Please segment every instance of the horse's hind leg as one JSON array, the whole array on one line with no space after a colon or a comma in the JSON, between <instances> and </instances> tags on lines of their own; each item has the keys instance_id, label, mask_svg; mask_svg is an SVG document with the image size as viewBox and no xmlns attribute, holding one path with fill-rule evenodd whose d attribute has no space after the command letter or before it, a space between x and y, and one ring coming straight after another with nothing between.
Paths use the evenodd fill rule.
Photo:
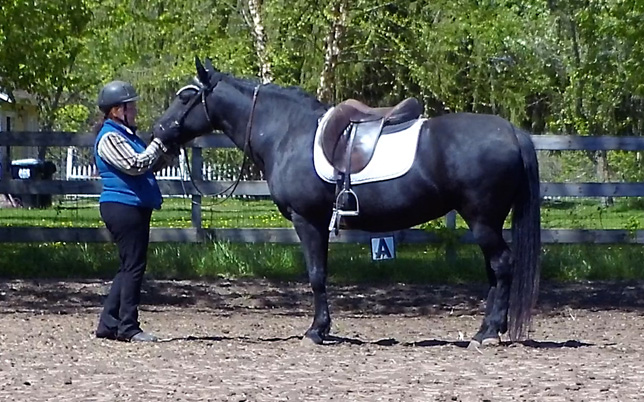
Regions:
<instances>
[{"instance_id":1,"label":"horse's hind leg","mask_svg":"<svg viewBox=\"0 0 644 402\"><path fill-rule=\"evenodd\" d=\"M327 269L328 245L329 234L327 228L328 222L316 224L310 222L300 215L292 213L292 222L300 240L306 264L310 283L314 294L314 319L310 328L306 331L305 336L313 342L320 345L330 332L331 321L328 306L326 289Z\"/></svg>"},{"instance_id":2,"label":"horse's hind leg","mask_svg":"<svg viewBox=\"0 0 644 402\"><path fill-rule=\"evenodd\" d=\"M497 343L499 339L499 334L508 331L507 319L509 304L510 287L512 280L512 254L507 244L502 237L502 226L494 227L480 223L476 223L470 226L477 242L480 246L484 255L486 263L486 269L490 286L486 303L485 315L481 327L472 340L482 343Z\"/></svg>"}]
</instances>

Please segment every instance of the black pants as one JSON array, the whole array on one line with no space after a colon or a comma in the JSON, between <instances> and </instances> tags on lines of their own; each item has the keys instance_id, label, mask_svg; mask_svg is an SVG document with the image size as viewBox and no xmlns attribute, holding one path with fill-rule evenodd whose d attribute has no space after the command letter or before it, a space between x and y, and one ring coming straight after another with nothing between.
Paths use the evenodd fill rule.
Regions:
<instances>
[{"instance_id":1,"label":"black pants","mask_svg":"<svg viewBox=\"0 0 644 402\"><path fill-rule=\"evenodd\" d=\"M120 267L114 279L108 296L104 303L96 334L99 337L127 340L141 331L138 319L138 311L143 276L146 268L150 225L152 209L135 207L113 202L105 202L100 204L100 214L118 249L120 261Z\"/></svg>"}]
</instances>

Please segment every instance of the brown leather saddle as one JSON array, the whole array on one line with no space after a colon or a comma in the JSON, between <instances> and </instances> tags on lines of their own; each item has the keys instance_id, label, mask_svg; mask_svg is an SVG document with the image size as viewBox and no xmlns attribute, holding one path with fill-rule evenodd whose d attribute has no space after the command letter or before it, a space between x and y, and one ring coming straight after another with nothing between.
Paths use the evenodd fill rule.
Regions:
<instances>
[{"instance_id":1,"label":"brown leather saddle","mask_svg":"<svg viewBox=\"0 0 644 402\"><path fill-rule=\"evenodd\" d=\"M422 113L422 106L416 98L408 98L393 107L372 108L354 99L349 99L335 106L321 128L321 142L323 153L332 166L341 173L350 174L359 172L364 169L371 159L378 140L385 126L395 125L418 119Z\"/></svg>"},{"instance_id":2,"label":"brown leather saddle","mask_svg":"<svg viewBox=\"0 0 644 402\"><path fill-rule=\"evenodd\" d=\"M324 155L338 173L338 179L336 185L336 198L330 223L329 230L337 234L341 224L341 218L348 216L358 216L360 210L358 197L351 187L351 175L362 171L367 165L373 156L378 140L386 126L393 126L417 120L422 114L422 106L416 98L408 98L393 107L372 108L354 99L349 99L335 106L320 128L321 144Z\"/></svg>"}]
</instances>

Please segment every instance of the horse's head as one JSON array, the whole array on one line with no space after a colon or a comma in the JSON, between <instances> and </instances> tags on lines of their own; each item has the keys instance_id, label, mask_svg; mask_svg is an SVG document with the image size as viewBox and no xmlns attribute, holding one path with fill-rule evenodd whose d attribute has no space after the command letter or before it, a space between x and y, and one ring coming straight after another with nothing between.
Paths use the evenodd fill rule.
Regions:
<instances>
[{"instance_id":1,"label":"horse's head","mask_svg":"<svg viewBox=\"0 0 644 402\"><path fill-rule=\"evenodd\" d=\"M174 100L162 115L153 123L153 137L168 138L176 145L183 144L201 135L220 129L211 118L207 102L208 96L216 85L223 78L223 74L214 69L210 60L206 59L205 67L197 57L195 61L197 74L192 83L183 87L177 92Z\"/></svg>"}]
</instances>

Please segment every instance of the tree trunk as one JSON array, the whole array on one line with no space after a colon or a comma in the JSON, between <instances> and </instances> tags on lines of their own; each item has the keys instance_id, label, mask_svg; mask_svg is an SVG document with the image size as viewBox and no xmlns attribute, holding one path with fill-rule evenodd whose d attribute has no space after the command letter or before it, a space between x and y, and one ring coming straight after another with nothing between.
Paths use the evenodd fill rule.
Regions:
<instances>
[{"instance_id":1,"label":"tree trunk","mask_svg":"<svg viewBox=\"0 0 644 402\"><path fill-rule=\"evenodd\" d=\"M610 174L608 162L607 157L607 150L596 151L596 171L599 182L604 183L610 181ZM601 197L600 201L602 206L607 207L613 205L614 202L613 197Z\"/></svg>"},{"instance_id":2,"label":"tree trunk","mask_svg":"<svg viewBox=\"0 0 644 402\"><path fill-rule=\"evenodd\" d=\"M341 40L346 28L347 10L347 0L336 0L332 5L332 17L331 26L325 40L325 54L324 63L317 92L317 96L320 101L328 103L335 103L335 71L341 52Z\"/></svg>"},{"instance_id":3,"label":"tree trunk","mask_svg":"<svg viewBox=\"0 0 644 402\"><path fill-rule=\"evenodd\" d=\"M40 109L45 111L45 117L44 122L41 127L43 132L51 132L56 119L56 114L61 105L61 99L64 89L64 84L60 83L56 88L55 92L51 98L45 99L39 99ZM70 55L68 70L69 73L73 70L77 56L81 48L76 48ZM47 146L40 146L38 149L38 159L44 160L46 155L47 150Z\"/></svg>"},{"instance_id":4,"label":"tree trunk","mask_svg":"<svg viewBox=\"0 0 644 402\"><path fill-rule=\"evenodd\" d=\"M260 64L260 76L263 83L267 83L272 82L273 78L270 62L268 60L266 46L266 39L265 30L261 14L262 0L247 0L248 8L250 16L250 20L247 19L247 22L251 28L254 39L255 50Z\"/></svg>"},{"instance_id":5,"label":"tree trunk","mask_svg":"<svg viewBox=\"0 0 644 402\"><path fill-rule=\"evenodd\" d=\"M573 50L573 57L576 71L579 72L582 66L581 53L578 36L576 22L574 21L572 16L568 16L569 26ZM586 117L583 112L583 104L585 80L582 75L578 80L575 95L575 112L578 117L584 119Z\"/></svg>"}]
</instances>

